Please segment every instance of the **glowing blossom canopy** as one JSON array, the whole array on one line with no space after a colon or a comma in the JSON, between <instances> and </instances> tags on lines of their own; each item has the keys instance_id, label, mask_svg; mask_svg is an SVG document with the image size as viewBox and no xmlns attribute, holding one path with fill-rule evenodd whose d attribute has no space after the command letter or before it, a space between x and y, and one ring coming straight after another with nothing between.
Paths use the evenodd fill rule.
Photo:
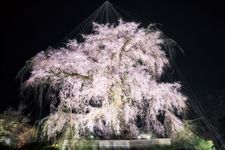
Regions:
<instances>
[{"instance_id":1,"label":"glowing blossom canopy","mask_svg":"<svg viewBox=\"0 0 225 150\"><path fill-rule=\"evenodd\" d=\"M165 69L169 64L166 54L162 49L166 39L160 31L146 28L138 28L139 24L132 22L124 22L120 20L118 25L102 24L93 23L93 33L88 35L83 35L84 42L79 43L75 40L69 41L66 47L56 49L50 48L39 53L31 59L29 67L30 77L24 82L24 86L28 88L39 89L42 87L50 89L47 93L51 111L50 115L43 120L42 136L46 137L50 139L63 135L69 131L72 138L79 138L92 135L102 138L123 137L136 137L141 133L150 131L162 136L168 136L182 129L183 125L182 121L176 116L182 114L186 106L186 98L180 91L181 85L178 83L172 83L158 82Z\"/></svg>"}]
</instances>

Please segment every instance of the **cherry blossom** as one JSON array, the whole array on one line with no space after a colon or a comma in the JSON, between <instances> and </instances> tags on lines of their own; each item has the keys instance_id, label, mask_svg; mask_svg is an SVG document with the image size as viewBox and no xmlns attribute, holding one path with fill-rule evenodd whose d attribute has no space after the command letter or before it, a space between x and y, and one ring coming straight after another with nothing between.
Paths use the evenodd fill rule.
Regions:
<instances>
[{"instance_id":1,"label":"cherry blossom","mask_svg":"<svg viewBox=\"0 0 225 150\"><path fill-rule=\"evenodd\" d=\"M49 103L51 110L49 115L40 122L41 136L50 140L69 134L72 138L77 139L92 135L99 138L126 137L130 137L134 138L144 132L153 132L158 135L166 137L182 129L183 125L181 118L185 110L187 98L182 94L180 83L176 82L173 83L159 82L161 76L169 65L169 59L166 53L162 48L165 43L165 39L161 31L139 27L139 23L119 21L118 25L93 23L93 32L87 35L83 35L83 42L79 42L75 39L68 41L65 47L59 48L49 48L45 51L41 51L29 61L29 69L24 69L30 73L29 78L23 82L24 89L29 88L38 90L40 87L52 89L47 92L49 96Z\"/></svg>"}]
</instances>

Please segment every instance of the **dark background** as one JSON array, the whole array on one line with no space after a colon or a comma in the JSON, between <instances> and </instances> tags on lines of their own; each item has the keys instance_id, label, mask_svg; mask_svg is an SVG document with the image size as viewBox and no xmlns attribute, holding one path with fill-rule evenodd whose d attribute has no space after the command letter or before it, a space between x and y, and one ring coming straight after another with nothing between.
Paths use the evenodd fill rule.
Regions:
<instances>
[{"instance_id":1,"label":"dark background","mask_svg":"<svg viewBox=\"0 0 225 150\"><path fill-rule=\"evenodd\" d=\"M210 115L209 109L213 111L210 107L215 104L219 110L225 107L217 104L225 101L225 99L221 98L210 103L206 101L208 93L215 93L215 91L225 91L225 16L223 4L218 2L210 3L206 1L202 2L179 1L133 0L126 1L118 0L111 0L112 3L125 9L126 10L153 22L160 23L164 26L160 27L166 35L174 39L184 50L184 55L178 55L176 59L176 63L179 67L193 90L199 98L200 102L205 110ZM1 72L0 109L2 110L10 106L15 106L20 102L19 93L19 86L15 78L17 73L28 59L40 51L45 49L49 46L57 43L70 32L80 23L85 19L97 8L105 1L90 0L90 1L81 0L65 1L67 0L55 1L40 0L34 1L9 1L5 3L1 2L1 45Z\"/></svg>"}]
</instances>

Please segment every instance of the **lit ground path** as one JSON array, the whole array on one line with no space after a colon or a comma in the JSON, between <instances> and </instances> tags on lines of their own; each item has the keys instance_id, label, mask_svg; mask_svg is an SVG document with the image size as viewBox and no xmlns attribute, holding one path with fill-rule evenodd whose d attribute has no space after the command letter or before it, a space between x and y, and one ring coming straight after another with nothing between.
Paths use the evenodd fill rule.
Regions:
<instances>
[{"instance_id":1,"label":"lit ground path","mask_svg":"<svg viewBox=\"0 0 225 150\"><path fill-rule=\"evenodd\" d=\"M159 138L155 139L143 139L125 140L87 140L83 141L83 140L76 142L78 141L72 142L74 141L69 141L65 140L63 143L62 147L69 148L73 149L74 148L73 144L76 143L76 148L81 148L81 149L85 147L89 149L127 149L138 149L149 148L157 146L170 146L171 144L171 139L169 138Z\"/></svg>"}]
</instances>

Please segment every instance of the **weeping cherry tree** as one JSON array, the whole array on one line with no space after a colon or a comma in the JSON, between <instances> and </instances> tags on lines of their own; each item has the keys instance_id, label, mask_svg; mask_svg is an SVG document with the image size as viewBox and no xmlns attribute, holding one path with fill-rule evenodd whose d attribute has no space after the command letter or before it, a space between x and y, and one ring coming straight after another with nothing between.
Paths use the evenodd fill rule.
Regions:
<instances>
[{"instance_id":1,"label":"weeping cherry tree","mask_svg":"<svg viewBox=\"0 0 225 150\"><path fill-rule=\"evenodd\" d=\"M49 48L45 51L41 51L37 55L30 59L20 73L23 82L22 85L22 90L31 89L39 93L39 98L35 100L42 104L44 95L48 101L50 112L48 116L39 121L39 136L44 139L51 140L67 136L73 139L77 139L84 138L91 135L102 139L129 137L136 138L142 133L152 132L162 137L168 137L183 129L182 117L186 108L186 98L181 91L181 86L179 82L162 82L160 79L170 65L169 57L163 48L167 42L167 39L160 30L155 29L140 27L140 24L133 22L125 22L120 19L118 24L101 24L93 23L93 33L82 35L83 41L78 43L76 39L68 41L65 47L57 48ZM28 78L22 76L28 73L30 74Z\"/></svg>"}]
</instances>

